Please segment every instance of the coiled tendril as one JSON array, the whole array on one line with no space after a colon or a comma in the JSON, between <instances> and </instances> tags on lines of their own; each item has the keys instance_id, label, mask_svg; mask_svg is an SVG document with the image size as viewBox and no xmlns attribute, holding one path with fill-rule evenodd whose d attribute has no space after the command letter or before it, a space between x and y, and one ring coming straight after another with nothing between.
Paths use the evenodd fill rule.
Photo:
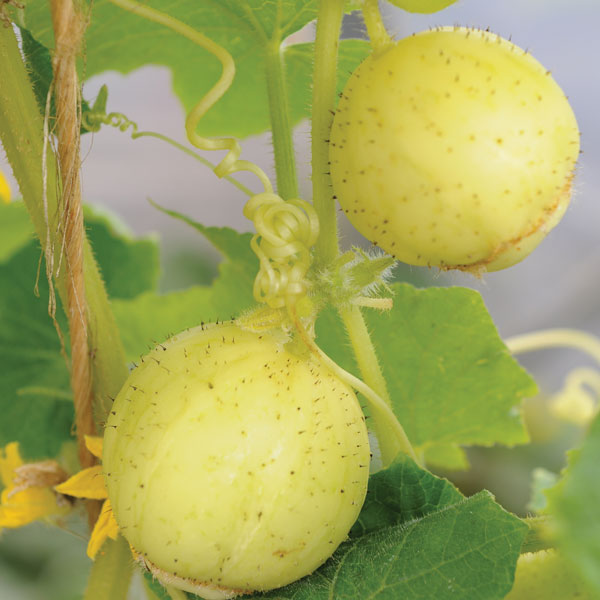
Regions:
<instances>
[{"instance_id":1,"label":"coiled tendril","mask_svg":"<svg viewBox=\"0 0 600 600\"><path fill-rule=\"evenodd\" d=\"M311 264L310 249L316 241L318 234L318 217L311 204L300 199L285 201L274 192L268 176L254 163L239 159L241 148L238 141L233 138L204 138L197 133L198 123L208 110L220 99L230 86L236 73L233 57L221 46L184 23L166 14L134 0L110 0L113 4L171 29L213 54L222 63L222 72L218 81L187 115L185 127L188 139L192 145L201 150L227 150L227 154L213 170L221 178L243 169L257 175L264 188L264 192L252 196L244 208L244 215L254 222L257 232L250 245L260 260L260 269L254 283L254 296L257 301L266 303L273 308L290 306L307 291L306 274ZM130 125L133 129L132 137L139 136L136 125L117 113L110 113L104 122L125 131Z\"/></svg>"},{"instance_id":2,"label":"coiled tendril","mask_svg":"<svg viewBox=\"0 0 600 600\"><path fill-rule=\"evenodd\" d=\"M257 301L266 303L273 308L280 308L288 305L307 293L306 274L311 264L311 256L310 249L316 242L319 230L317 215L309 203L300 199L285 201L275 193L264 192L253 196L244 207L244 215L254 222L257 232L252 239L251 247L260 260L260 269L254 283L254 296Z\"/></svg>"},{"instance_id":3,"label":"coiled tendril","mask_svg":"<svg viewBox=\"0 0 600 600\"><path fill-rule=\"evenodd\" d=\"M100 129L100 125L104 124L118 129L122 132L124 132L129 128L131 128L131 137L134 139L139 136L138 131L138 125L129 119L124 114L120 113L112 112L108 114L100 112L91 111L83 112L81 121L84 128L90 131L97 131Z\"/></svg>"}]
</instances>

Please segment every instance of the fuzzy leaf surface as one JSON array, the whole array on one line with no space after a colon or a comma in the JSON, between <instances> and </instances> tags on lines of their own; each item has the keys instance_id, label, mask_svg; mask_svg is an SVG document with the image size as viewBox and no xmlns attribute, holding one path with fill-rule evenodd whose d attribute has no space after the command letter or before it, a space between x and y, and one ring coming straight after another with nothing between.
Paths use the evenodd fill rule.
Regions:
<instances>
[{"instance_id":1,"label":"fuzzy leaf surface","mask_svg":"<svg viewBox=\"0 0 600 600\"><path fill-rule=\"evenodd\" d=\"M600 595L600 479L598 475L598 463L600 459L600 417L596 417L580 450L570 453L569 464L555 487L545 491L549 501L545 512L552 514L555 521L555 531L559 548L580 574L588 583L596 595Z\"/></svg>"},{"instance_id":2,"label":"fuzzy leaf surface","mask_svg":"<svg viewBox=\"0 0 600 600\"><path fill-rule=\"evenodd\" d=\"M243 137L267 130L270 126L265 75L265 57L268 48L277 48L284 39L317 17L318 0L280 0L268 2L261 0L211 0L200 2L193 0L151 0L146 3L182 21L224 47L232 54L236 67L236 76L231 87L219 102L204 117L198 130L205 136L232 135ZM96 0L93 4L90 25L86 32L86 64L84 74L86 78L108 70L129 73L146 64L165 65L173 73L173 88L187 112L203 97L220 76L221 64L216 58L187 39L163 27L116 7L107 0ZM284 50L284 57L290 115L292 125L309 116L311 87L313 44L288 45ZM47 2L29 3L26 10L26 26L40 43L50 49L54 45ZM349 75L368 53L368 43L349 39L340 43L340 63L338 87L340 91Z\"/></svg>"},{"instance_id":3,"label":"fuzzy leaf surface","mask_svg":"<svg viewBox=\"0 0 600 600\"><path fill-rule=\"evenodd\" d=\"M417 289L407 284L394 284L394 308L387 312L365 311L365 317L386 379L394 410L413 445L426 452L435 445L490 445L497 443L510 445L527 442L519 408L522 399L536 393L535 383L510 355L499 336L479 294L464 287ZM345 368L358 374L340 321L332 311L324 314L317 323L317 340L328 354ZM452 467L461 459L455 452L451 454L449 464L445 465L438 447L434 453L437 465Z\"/></svg>"},{"instance_id":4,"label":"fuzzy leaf surface","mask_svg":"<svg viewBox=\"0 0 600 600\"><path fill-rule=\"evenodd\" d=\"M372 475L369 479L367 496L358 519L351 531L350 536L356 538L376 530L421 518L430 513L464 500L464 496L448 480L440 478L421 468L407 456L402 454L387 468Z\"/></svg>"}]
</instances>

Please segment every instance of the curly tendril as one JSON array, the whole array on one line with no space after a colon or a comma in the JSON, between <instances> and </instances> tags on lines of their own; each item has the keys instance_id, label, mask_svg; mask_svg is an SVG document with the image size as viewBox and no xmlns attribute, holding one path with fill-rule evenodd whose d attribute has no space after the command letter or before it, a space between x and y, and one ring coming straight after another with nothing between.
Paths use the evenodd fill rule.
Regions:
<instances>
[{"instance_id":1,"label":"curly tendril","mask_svg":"<svg viewBox=\"0 0 600 600\"><path fill-rule=\"evenodd\" d=\"M98 131L101 125L107 125L119 129L122 133L131 127L131 137L134 139L139 136L137 123L133 122L125 115L121 113L112 112L108 114L104 112L87 111L82 114L81 122L84 128L90 131Z\"/></svg>"},{"instance_id":2,"label":"curly tendril","mask_svg":"<svg viewBox=\"0 0 600 600\"><path fill-rule=\"evenodd\" d=\"M318 238L319 227L316 213L309 203L300 199L285 200L273 193L265 192L253 196L244 207L244 215L254 222L257 232L252 239L251 247L260 260L260 270L254 282L254 295L257 301L264 302L273 308L280 308L294 302L298 298L306 294L307 290L306 274L312 262L310 250Z\"/></svg>"},{"instance_id":3,"label":"curly tendril","mask_svg":"<svg viewBox=\"0 0 600 600\"><path fill-rule=\"evenodd\" d=\"M221 62L222 72L217 82L187 115L185 127L188 139L192 145L201 150L227 150L227 154L213 170L218 177L225 177L237 171L249 171L258 177L264 188L264 192L252 196L244 208L244 215L254 222L257 233L251 241L251 247L260 260L260 269L254 284L254 297L259 302L267 303L272 308L290 307L308 291L306 276L312 261L310 249L316 242L318 235L318 217L311 204L301 199L284 200L273 192L272 184L265 172L252 162L239 159L241 148L238 141L233 138L205 138L197 133L198 124L207 111L216 103L231 86L235 73L235 63L228 51L210 39L179 20L135 0L109 0L114 4L149 20L167 27L190 40L212 54ZM116 112L105 116L107 123L124 131L129 127L133 128L132 137L139 136L136 125Z\"/></svg>"}]
</instances>

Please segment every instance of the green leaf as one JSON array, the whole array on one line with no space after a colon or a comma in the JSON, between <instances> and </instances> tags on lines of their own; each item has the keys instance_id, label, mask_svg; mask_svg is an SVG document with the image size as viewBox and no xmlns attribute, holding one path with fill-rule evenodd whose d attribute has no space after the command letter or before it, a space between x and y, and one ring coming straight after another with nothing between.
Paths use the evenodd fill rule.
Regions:
<instances>
[{"instance_id":1,"label":"green leaf","mask_svg":"<svg viewBox=\"0 0 600 600\"><path fill-rule=\"evenodd\" d=\"M41 253L38 243L32 239L32 227L23 204L16 202L0 208L0 254L5 260L0 266L0 358L3 366L3 376L0 380L0 446L17 439L26 458L40 458L56 456L62 442L71 438L73 411L68 371L56 331L48 314L48 289L43 262L38 281L39 297L35 297L34 290ZM116 233L118 226L115 221L86 209L88 231L109 289L115 296L128 297L155 286L158 270L156 243L146 240L136 241ZM68 351L68 327L59 304L56 314Z\"/></svg>"},{"instance_id":2,"label":"green leaf","mask_svg":"<svg viewBox=\"0 0 600 600\"><path fill-rule=\"evenodd\" d=\"M114 314L118 324L127 359L136 362L158 343L183 330L198 325L202 322L209 322L216 319L212 289L207 287L195 287L187 290L160 295L155 292L148 292L130 300L115 300L112 304Z\"/></svg>"},{"instance_id":3,"label":"green leaf","mask_svg":"<svg viewBox=\"0 0 600 600\"><path fill-rule=\"evenodd\" d=\"M496 504L487 492L482 492L469 499L462 500L408 521L368 533L343 544L329 561L312 575L284 588L265 594L265 598L281 600L357 600L397 600L419 600L427 598L462 600L490 600L503 598L512 586L515 566L527 526Z\"/></svg>"},{"instance_id":4,"label":"green leaf","mask_svg":"<svg viewBox=\"0 0 600 600\"><path fill-rule=\"evenodd\" d=\"M600 460L600 417L596 417L580 450L570 454L568 467L564 470L564 476L553 489L546 491L548 502L547 512L555 518L555 533L558 546L566 557L589 584L596 595L600 595L600 479L598 475L598 464Z\"/></svg>"},{"instance_id":5,"label":"green leaf","mask_svg":"<svg viewBox=\"0 0 600 600\"><path fill-rule=\"evenodd\" d=\"M522 422L519 405L524 397L535 395L535 383L510 355L501 340L479 294L466 288L433 288L419 290L405 283L391 286L395 293L393 309L389 312L365 311L366 320L386 379L394 410L413 445L418 449L426 452L435 445L491 445L495 443L510 445L526 442L528 438ZM317 323L317 340L328 354L345 368L358 373L350 352L341 323L335 314L330 311L323 314ZM435 465L452 468L457 462L456 451L445 462L437 448Z\"/></svg>"},{"instance_id":6,"label":"green leaf","mask_svg":"<svg viewBox=\"0 0 600 600\"><path fill-rule=\"evenodd\" d=\"M37 269L41 251L37 245L31 242L0 267L0 359L3 375L0 379L0 446L12 441L19 441L24 458L45 458L57 455L62 442L70 438L73 415L68 373L56 332L48 315L48 289L43 267L39 280L39 298L34 295ZM57 313L62 331L66 332L66 324L61 314Z\"/></svg>"},{"instance_id":7,"label":"green leaf","mask_svg":"<svg viewBox=\"0 0 600 600\"><path fill-rule=\"evenodd\" d=\"M22 50L37 103L41 114L44 115L46 110L47 96L53 77L52 65L50 52L47 47L37 41L26 28L19 28L21 34L22 44ZM52 98L50 108L50 116L53 117L56 115L54 98ZM90 111L89 104L83 99L81 107L83 113ZM89 131L82 127L80 132L83 134Z\"/></svg>"},{"instance_id":8,"label":"green leaf","mask_svg":"<svg viewBox=\"0 0 600 600\"><path fill-rule=\"evenodd\" d=\"M22 202L14 201L7 205L0 202L0 264L9 259L17 252L34 239L34 229L31 223L26 209Z\"/></svg>"},{"instance_id":9,"label":"green leaf","mask_svg":"<svg viewBox=\"0 0 600 600\"><path fill-rule=\"evenodd\" d=\"M435 476L418 466L407 455L400 455L388 468L370 476L367 495L359 517L350 534L354 538L379 529L417 519L442 508L459 502L465 498L449 481Z\"/></svg>"},{"instance_id":10,"label":"green leaf","mask_svg":"<svg viewBox=\"0 0 600 600\"><path fill-rule=\"evenodd\" d=\"M230 89L200 122L200 132L205 136L222 135L249 136L270 128L265 78L265 53L269 47L276 47L287 37L317 17L318 0L281 0L269 2L262 0L214 0L199 2L194 0L174 1L151 0L148 4L181 20L223 46L232 54L236 65L236 76ZM221 66L217 59L188 40L163 27L116 7L107 0L96 0L93 4L91 23L86 32L86 63L84 75L88 78L107 70L128 73L146 64L166 65L173 73L173 86L186 111L190 110L214 84L220 76ZM309 116L312 70L312 44L298 44L283 49L287 71L286 77L292 124ZM26 25L38 41L48 48L54 45L47 2L32 2L26 9ZM340 44L340 90L349 74L369 52L367 42L348 40Z\"/></svg>"},{"instance_id":11,"label":"green leaf","mask_svg":"<svg viewBox=\"0 0 600 600\"><path fill-rule=\"evenodd\" d=\"M151 238L134 239L129 230L113 215L93 207L86 207L85 214L88 237L97 260L101 267L102 275L105 281L108 294L110 298L133 298L139 294L156 288L160 271L158 245L156 240Z\"/></svg>"},{"instance_id":12,"label":"green leaf","mask_svg":"<svg viewBox=\"0 0 600 600\"><path fill-rule=\"evenodd\" d=\"M411 13L420 13L427 14L440 11L456 2L456 0L387 0L391 3Z\"/></svg>"},{"instance_id":13,"label":"green leaf","mask_svg":"<svg viewBox=\"0 0 600 600\"><path fill-rule=\"evenodd\" d=\"M459 446L451 444L445 444L433 444L425 448L424 452L426 464L434 467L456 471L465 470L469 467L468 459L464 450Z\"/></svg>"},{"instance_id":14,"label":"green leaf","mask_svg":"<svg viewBox=\"0 0 600 600\"><path fill-rule=\"evenodd\" d=\"M27 29L21 27L20 30L22 42L22 50L37 103L41 114L45 114L48 92L53 79L53 75L51 57L48 48L38 42ZM54 99L51 100L51 115L55 115L55 110Z\"/></svg>"}]
</instances>

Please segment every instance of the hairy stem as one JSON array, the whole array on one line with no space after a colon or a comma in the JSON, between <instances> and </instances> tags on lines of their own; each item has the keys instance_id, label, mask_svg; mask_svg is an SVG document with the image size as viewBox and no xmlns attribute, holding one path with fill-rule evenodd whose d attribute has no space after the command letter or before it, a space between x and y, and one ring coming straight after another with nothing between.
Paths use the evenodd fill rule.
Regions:
<instances>
[{"instance_id":1,"label":"hairy stem","mask_svg":"<svg viewBox=\"0 0 600 600\"><path fill-rule=\"evenodd\" d=\"M38 237L43 248L54 247L57 229L58 204L57 195L56 161L53 153L49 150L45 155L46 186L43 179L42 166L44 162L43 122L12 28L0 27L0 63L2 67L2 84L0 88L0 137ZM88 323L93 360L94 409L99 421L103 421L109 410L112 402L110 398L117 394L127 375L126 360L116 323L112 314L102 279L88 242L84 239L84 275L90 319ZM55 280L56 288L65 306L67 305L66 279L64 269L58 273Z\"/></svg>"},{"instance_id":2,"label":"hairy stem","mask_svg":"<svg viewBox=\"0 0 600 600\"><path fill-rule=\"evenodd\" d=\"M274 152L278 194L285 200L293 199L298 197L298 189L292 131L289 114L289 107L280 45L277 43L270 46L266 53L266 77L272 137Z\"/></svg>"},{"instance_id":3,"label":"hairy stem","mask_svg":"<svg viewBox=\"0 0 600 600\"><path fill-rule=\"evenodd\" d=\"M386 383L369 333L361 309L357 306L352 306L348 308L339 309L339 313L348 334L359 369L363 380L387 405L390 411L384 410L379 406L371 407L373 426L379 442L383 465L387 466L395 456L398 451L402 451L418 462L415 452L402 426L398 421L394 414ZM391 418L395 422L393 428L388 422Z\"/></svg>"},{"instance_id":4,"label":"hairy stem","mask_svg":"<svg viewBox=\"0 0 600 600\"><path fill-rule=\"evenodd\" d=\"M350 306L352 307L340 309L339 313L347 332L359 367L362 379L381 397L391 406L387 385L382 373L376 353L362 313L359 307L355 306Z\"/></svg>"},{"instance_id":5,"label":"hairy stem","mask_svg":"<svg viewBox=\"0 0 600 600\"><path fill-rule=\"evenodd\" d=\"M335 105L337 60L340 31L345 0L321 0L318 15L315 48L312 119L312 164L313 204L319 218L320 232L315 248L315 262L317 267L327 265L337 258L339 252L336 207L331 187L331 179L329 173L329 139Z\"/></svg>"}]
</instances>

